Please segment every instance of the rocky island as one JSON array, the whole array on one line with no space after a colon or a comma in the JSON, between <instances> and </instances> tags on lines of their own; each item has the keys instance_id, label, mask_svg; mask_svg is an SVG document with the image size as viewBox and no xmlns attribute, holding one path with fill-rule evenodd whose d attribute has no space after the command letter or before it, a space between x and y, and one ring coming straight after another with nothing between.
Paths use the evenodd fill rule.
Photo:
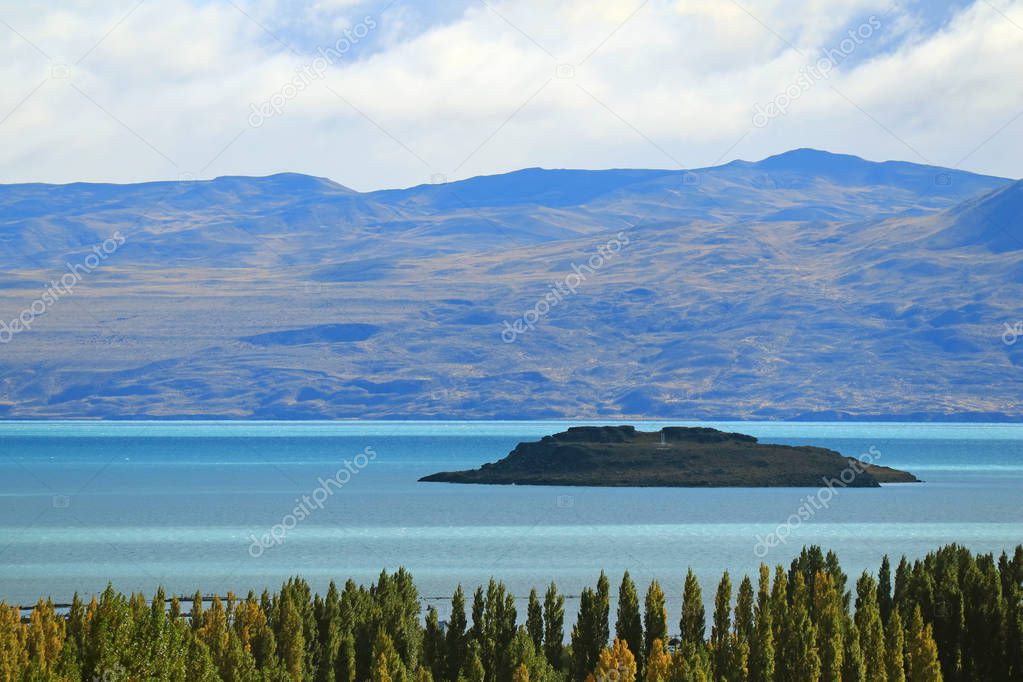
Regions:
<instances>
[{"instance_id":1,"label":"rocky island","mask_svg":"<svg viewBox=\"0 0 1023 682\"><path fill-rule=\"evenodd\" d=\"M667 427L657 432L643 432L630 425L592 427L574 427L536 442L522 442L503 459L472 470L437 473L423 477L419 481L459 483L580 486L695 487L817 487L829 484L840 487L878 487L882 483L920 482L911 473L877 465L868 461L846 456L832 450L817 447L762 444L755 437L703 427Z\"/></svg>"}]
</instances>

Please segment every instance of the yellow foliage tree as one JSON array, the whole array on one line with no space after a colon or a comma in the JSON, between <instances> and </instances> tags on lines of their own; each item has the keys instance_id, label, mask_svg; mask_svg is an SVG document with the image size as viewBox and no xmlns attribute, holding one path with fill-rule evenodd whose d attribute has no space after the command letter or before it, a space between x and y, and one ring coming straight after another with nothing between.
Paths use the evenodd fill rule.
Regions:
<instances>
[{"instance_id":1,"label":"yellow foliage tree","mask_svg":"<svg viewBox=\"0 0 1023 682\"><path fill-rule=\"evenodd\" d=\"M4 602L0 602L0 682L14 682L20 679L22 672L28 665L28 650L26 645L27 629L20 621L20 609L16 606L9 606Z\"/></svg>"},{"instance_id":2,"label":"yellow foliage tree","mask_svg":"<svg viewBox=\"0 0 1023 682\"><path fill-rule=\"evenodd\" d=\"M520 663L513 673L512 682L529 682L529 674L528 669L524 663Z\"/></svg>"},{"instance_id":3,"label":"yellow foliage tree","mask_svg":"<svg viewBox=\"0 0 1023 682\"><path fill-rule=\"evenodd\" d=\"M924 624L919 605L917 605L910 621L906 639L906 651L905 660L907 672L906 678L907 682L942 682L942 674L938 657L937 647L933 637L933 632L931 624Z\"/></svg>"},{"instance_id":4,"label":"yellow foliage tree","mask_svg":"<svg viewBox=\"0 0 1023 682\"><path fill-rule=\"evenodd\" d=\"M229 636L227 627L228 623L227 614L219 596L214 595L210 609L204 613L204 621L198 632L200 638L208 647L215 663L221 668L224 663L224 658L228 651Z\"/></svg>"},{"instance_id":5,"label":"yellow foliage tree","mask_svg":"<svg viewBox=\"0 0 1023 682\"><path fill-rule=\"evenodd\" d=\"M387 657L384 653L380 653L376 658L376 660L372 669L372 682L391 682L391 678L388 663Z\"/></svg>"},{"instance_id":6,"label":"yellow foliage tree","mask_svg":"<svg viewBox=\"0 0 1023 682\"><path fill-rule=\"evenodd\" d=\"M40 599L32 612L27 632L27 650L30 657L40 672L47 673L54 667L64 643L66 628L66 623L64 619L56 615L53 602L49 599L45 601Z\"/></svg>"},{"instance_id":7,"label":"yellow foliage tree","mask_svg":"<svg viewBox=\"0 0 1023 682\"><path fill-rule=\"evenodd\" d=\"M646 682L665 682L669 679L672 662L672 658L670 654L666 649L661 639L656 639L651 643L646 665L644 680Z\"/></svg>"},{"instance_id":8,"label":"yellow foliage tree","mask_svg":"<svg viewBox=\"0 0 1023 682\"><path fill-rule=\"evenodd\" d=\"M627 643L616 637L610 649L606 647L602 649L599 656L595 673L596 682L635 682L637 669L635 657L629 649Z\"/></svg>"}]
</instances>

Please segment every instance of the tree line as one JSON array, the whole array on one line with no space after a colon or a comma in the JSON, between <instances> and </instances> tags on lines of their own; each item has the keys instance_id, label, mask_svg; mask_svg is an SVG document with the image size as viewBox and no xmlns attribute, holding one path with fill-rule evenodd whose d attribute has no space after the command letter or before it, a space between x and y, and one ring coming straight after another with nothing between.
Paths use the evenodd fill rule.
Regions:
<instances>
[{"instance_id":1,"label":"tree line","mask_svg":"<svg viewBox=\"0 0 1023 682\"><path fill-rule=\"evenodd\" d=\"M701 586L690 569L684 581L678 630L669 634L665 592L654 580L642 599L628 572L621 578L617 614L610 614L610 582L605 574L581 592L579 613L566 638L565 597L552 582L541 596L533 589L521 620L512 594L497 580L475 590L470 602L460 585L452 595L450 618L443 624L431 605L423 615L417 590L408 571L383 572L370 587L331 584L325 595L312 594L307 582L292 578L275 594L215 597L207 607L197 592L188 612L160 590L148 602L142 594L124 595L109 587L86 604L76 595L67 614L59 614L50 600L39 600L25 623L19 608L0 602L0 682L160 680L190 682L681 682L718 680L732 682L1011 682L1023 679L1023 544L1012 555L975 554L951 544L912 562L903 557L894 571L886 556L876 574L865 572L851 584L834 553L806 547L787 569L761 565L757 576L743 576L734 594L730 573L723 574L711 601L710 633Z\"/></svg>"}]
</instances>

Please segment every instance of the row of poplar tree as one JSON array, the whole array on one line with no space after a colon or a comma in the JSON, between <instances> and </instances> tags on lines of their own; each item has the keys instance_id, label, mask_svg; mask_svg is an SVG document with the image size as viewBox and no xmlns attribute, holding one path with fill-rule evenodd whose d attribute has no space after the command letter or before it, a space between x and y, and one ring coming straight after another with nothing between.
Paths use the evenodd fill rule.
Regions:
<instances>
[{"instance_id":1,"label":"row of poplar tree","mask_svg":"<svg viewBox=\"0 0 1023 682\"><path fill-rule=\"evenodd\" d=\"M532 591L524 618L519 619L513 596L495 580L475 591L469 608L460 586L453 595L449 620L443 625L431 605L423 618L418 592L408 571L385 572L367 589L348 581L341 591L332 583L326 595L313 595L307 582L293 578L275 595L215 598L207 607L197 592L188 612L160 591L148 603L140 593L126 596L109 588L86 604L76 597L65 617L48 601L39 601L25 624L17 607L0 604L0 682L94 680L116 682L129 680L311 682L680 682L691 680L768 681L928 682L933 681L1006 682L1023 680L1023 545L1011 556L976 555L953 544L912 563L903 558L893 574L886 556L876 576L864 573L850 586L834 554L807 547L787 570L762 565L755 585L748 576L741 579L733 601L732 580L726 571L714 593L709 636L701 588L691 570L685 579L678 633L669 637L665 593L655 580L642 601L628 573L622 579L612 632L609 581L602 572L596 586L582 590L578 617L565 641L565 597L552 582L542 598Z\"/></svg>"}]
</instances>

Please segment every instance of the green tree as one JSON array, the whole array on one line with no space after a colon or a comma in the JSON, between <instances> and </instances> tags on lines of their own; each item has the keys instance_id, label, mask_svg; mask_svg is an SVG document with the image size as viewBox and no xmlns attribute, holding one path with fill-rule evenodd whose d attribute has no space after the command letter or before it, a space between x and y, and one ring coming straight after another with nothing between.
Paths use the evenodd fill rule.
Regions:
<instances>
[{"instance_id":1,"label":"green tree","mask_svg":"<svg viewBox=\"0 0 1023 682\"><path fill-rule=\"evenodd\" d=\"M220 682L221 679L208 649L202 641L195 637L189 637L187 646L185 678L189 682ZM119 663L97 673L100 680L105 675L109 676L105 671L115 671L122 669ZM87 679L94 679L94 675Z\"/></svg>"},{"instance_id":2,"label":"green tree","mask_svg":"<svg viewBox=\"0 0 1023 682\"><path fill-rule=\"evenodd\" d=\"M258 678L258 674L254 659L249 652L245 650L236 631L229 630L221 667L221 676L225 682L247 682Z\"/></svg>"},{"instance_id":3,"label":"green tree","mask_svg":"<svg viewBox=\"0 0 1023 682\"><path fill-rule=\"evenodd\" d=\"M836 589L830 574L819 571L815 579L813 600L813 611L816 615L817 640L816 645L821 664L821 681L826 682L839 682L842 678L844 647L843 637L846 615L842 609L841 598Z\"/></svg>"},{"instance_id":4,"label":"green tree","mask_svg":"<svg viewBox=\"0 0 1023 682\"><path fill-rule=\"evenodd\" d=\"M646 593L644 607L644 628L646 636L645 643L644 659L649 657L654 640L660 640L663 644L667 644L667 613L664 593L657 580L652 580Z\"/></svg>"},{"instance_id":5,"label":"green tree","mask_svg":"<svg viewBox=\"0 0 1023 682\"><path fill-rule=\"evenodd\" d=\"M204 621L203 598L201 592L197 590L194 594L192 598L190 617L191 630L196 631L203 626Z\"/></svg>"},{"instance_id":6,"label":"green tree","mask_svg":"<svg viewBox=\"0 0 1023 682\"><path fill-rule=\"evenodd\" d=\"M731 668L735 655L731 637L731 583L729 573L725 571L716 591L715 597L710 644L712 669L716 678L730 680L735 679L735 672Z\"/></svg>"},{"instance_id":7,"label":"green tree","mask_svg":"<svg viewBox=\"0 0 1023 682\"><path fill-rule=\"evenodd\" d=\"M543 610L538 598L535 588L530 590L527 609L527 620L526 627L536 649L542 651L543 643L544 631Z\"/></svg>"},{"instance_id":8,"label":"green tree","mask_svg":"<svg viewBox=\"0 0 1023 682\"><path fill-rule=\"evenodd\" d=\"M389 576L383 571L373 594L380 609L381 623L391 637L403 665L402 674L407 677L413 674L419 663L422 634L420 623L420 607L419 596L411 575L405 568L399 566L399 570ZM390 671L392 676L396 675L393 665Z\"/></svg>"},{"instance_id":9,"label":"green tree","mask_svg":"<svg viewBox=\"0 0 1023 682\"><path fill-rule=\"evenodd\" d=\"M388 679L392 682L409 682L409 675L400 654L391 637L381 628L376 636L373 649L372 658L375 662L373 670L373 676L374 682L384 682Z\"/></svg>"},{"instance_id":10,"label":"green tree","mask_svg":"<svg viewBox=\"0 0 1023 682\"><path fill-rule=\"evenodd\" d=\"M299 612L292 600L289 592L282 590L279 608L279 617L280 625L278 632L279 649L282 662L291 680L295 682L302 682L304 674L305 639Z\"/></svg>"},{"instance_id":11,"label":"green tree","mask_svg":"<svg viewBox=\"0 0 1023 682\"><path fill-rule=\"evenodd\" d=\"M353 632L349 629L343 633L338 649L337 658L334 666L335 676L335 682L355 682L357 673L357 660L355 638Z\"/></svg>"},{"instance_id":12,"label":"green tree","mask_svg":"<svg viewBox=\"0 0 1023 682\"><path fill-rule=\"evenodd\" d=\"M466 682L484 682L485 678L485 670L481 659L478 645L474 641L470 644L463 671L458 679Z\"/></svg>"},{"instance_id":13,"label":"green tree","mask_svg":"<svg viewBox=\"0 0 1023 682\"><path fill-rule=\"evenodd\" d=\"M787 584L787 577L781 565L776 565L770 599L773 634L776 647L780 647L782 629L788 620L789 602ZM776 650L776 658L780 653Z\"/></svg>"},{"instance_id":14,"label":"green tree","mask_svg":"<svg viewBox=\"0 0 1023 682\"><path fill-rule=\"evenodd\" d=\"M432 680L442 681L447 670L445 657L446 647L445 634L440 625L437 610L432 606L428 606L423 637L423 656L422 664L430 673Z\"/></svg>"},{"instance_id":15,"label":"green tree","mask_svg":"<svg viewBox=\"0 0 1023 682\"><path fill-rule=\"evenodd\" d=\"M482 650L485 645L484 620L484 615L486 603L482 586L478 586L474 593L473 601L471 611L471 626L469 632L470 639Z\"/></svg>"},{"instance_id":16,"label":"green tree","mask_svg":"<svg viewBox=\"0 0 1023 682\"><path fill-rule=\"evenodd\" d=\"M892 610L886 628L886 669L888 682L905 682L905 671L904 652L905 646L903 625L898 610Z\"/></svg>"},{"instance_id":17,"label":"green tree","mask_svg":"<svg viewBox=\"0 0 1023 682\"><path fill-rule=\"evenodd\" d=\"M878 574L878 604L881 618L883 623L887 624L893 607L892 582L891 567L888 555L883 556L881 565Z\"/></svg>"},{"instance_id":18,"label":"green tree","mask_svg":"<svg viewBox=\"0 0 1023 682\"><path fill-rule=\"evenodd\" d=\"M331 581L326 595L322 598L317 594L314 600L313 611L316 623L316 639L314 643L316 666L316 682L334 682L336 675L335 667L338 657L338 650L343 634L340 613L340 597L335 582Z\"/></svg>"},{"instance_id":19,"label":"green tree","mask_svg":"<svg viewBox=\"0 0 1023 682\"><path fill-rule=\"evenodd\" d=\"M965 644L964 668L966 673L975 679L992 680L1003 679L1006 673L1005 654L1006 644L1003 639L1006 629L1003 620L1005 613L1002 603L1001 581L992 554L977 556L975 560L967 560L967 566L963 578L965 613L964 631L966 635Z\"/></svg>"},{"instance_id":20,"label":"green tree","mask_svg":"<svg viewBox=\"0 0 1023 682\"><path fill-rule=\"evenodd\" d=\"M909 623L912 613L912 606L910 603L910 586L911 568L906 557L902 556L896 570L893 588L893 608L900 608L900 615L904 623Z\"/></svg>"},{"instance_id":21,"label":"green tree","mask_svg":"<svg viewBox=\"0 0 1023 682\"><path fill-rule=\"evenodd\" d=\"M464 594L461 585L458 585L452 597L451 604L451 614L445 635L446 655L446 676L435 675L435 681L440 682L442 677L454 682L458 677L464 666L468 641L466 630L467 625Z\"/></svg>"},{"instance_id":22,"label":"green tree","mask_svg":"<svg viewBox=\"0 0 1023 682\"><path fill-rule=\"evenodd\" d=\"M561 670L562 662L564 634L564 596L559 594L555 583L551 582L545 594L543 619L545 628L544 635L544 653L551 666L556 670Z\"/></svg>"},{"instance_id":23,"label":"green tree","mask_svg":"<svg viewBox=\"0 0 1023 682\"><path fill-rule=\"evenodd\" d=\"M885 637L877 599L877 587L875 581L868 573L864 572L858 581L856 587L857 593L855 615L855 621L860 634L860 645L865 662L868 682L886 682L886 668Z\"/></svg>"},{"instance_id":24,"label":"green tree","mask_svg":"<svg viewBox=\"0 0 1023 682\"><path fill-rule=\"evenodd\" d=\"M628 650L640 653L644 652L643 633L637 589L628 571L624 572L619 591L619 599L615 629L616 638L626 643ZM636 656L636 675L642 675L642 657Z\"/></svg>"},{"instance_id":25,"label":"green tree","mask_svg":"<svg viewBox=\"0 0 1023 682\"><path fill-rule=\"evenodd\" d=\"M1005 658L1006 677L1011 680L1023 679L1023 544L1017 548L1014 558L1010 560L1004 551L999 560L999 571L1002 582L1003 605L1006 649ZM1019 570L1015 564L1017 560L1020 564Z\"/></svg>"},{"instance_id":26,"label":"green tree","mask_svg":"<svg viewBox=\"0 0 1023 682\"><path fill-rule=\"evenodd\" d=\"M849 622L845 631L844 640L842 675L842 682L866 682L866 665L860 645L860 633L854 622Z\"/></svg>"},{"instance_id":27,"label":"green tree","mask_svg":"<svg viewBox=\"0 0 1023 682\"><path fill-rule=\"evenodd\" d=\"M526 628L519 628L512 642L510 656L510 661L513 671L513 682L516 674L521 676L523 672L534 682L554 682L558 677L553 668L547 660L542 649L536 647Z\"/></svg>"},{"instance_id":28,"label":"green tree","mask_svg":"<svg viewBox=\"0 0 1023 682\"><path fill-rule=\"evenodd\" d=\"M821 664L816 647L817 629L810 619L808 608L807 586L802 572L796 573L791 605L786 614L786 618L780 631L776 660L777 679L784 682L814 682L820 678Z\"/></svg>"},{"instance_id":29,"label":"green tree","mask_svg":"<svg viewBox=\"0 0 1023 682\"><path fill-rule=\"evenodd\" d=\"M934 591L935 604L930 617L933 628L933 635L939 646L939 657L944 671L954 678L963 675L964 659L964 650L967 646L966 637L966 604L960 578L961 557L954 557L946 552L939 552L933 557ZM917 604L907 592L906 603L899 609L903 624L908 624L912 616L912 610Z\"/></svg>"},{"instance_id":30,"label":"green tree","mask_svg":"<svg viewBox=\"0 0 1023 682\"><path fill-rule=\"evenodd\" d=\"M681 640L684 645L688 644L702 649L705 644L705 612L700 585L694 573L690 567L686 576L683 595L682 612L680 623Z\"/></svg>"},{"instance_id":31,"label":"green tree","mask_svg":"<svg viewBox=\"0 0 1023 682\"><path fill-rule=\"evenodd\" d=\"M481 655L488 682L507 682L513 670L510 660L510 647L516 632L516 610L514 604L514 598L506 589L503 583L491 579L488 584L484 615L484 624L485 642L481 649Z\"/></svg>"},{"instance_id":32,"label":"green tree","mask_svg":"<svg viewBox=\"0 0 1023 682\"><path fill-rule=\"evenodd\" d=\"M596 634L601 647L606 646L610 638L610 588L609 581L603 570L602 570L598 579L596 592L598 613Z\"/></svg>"},{"instance_id":33,"label":"green tree","mask_svg":"<svg viewBox=\"0 0 1023 682\"><path fill-rule=\"evenodd\" d=\"M754 632L750 646L749 663L749 682L772 682L775 678L775 646L770 589L770 571L767 565L761 564L759 568L759 577L757 603L755 610L755 621Z\"/></svg>"},{"instance_id":34,"label":"green tree","mask_svg":"<svg viewBox=\"0 0 1023 682\"><path fill-rule=\"evenodd\" d=\"M594 670L601 650L607 645L609 634L609 585L606 576L602 570L596 589L584 588L580 596L580 611L571 635L572 655L572 675L577 680L582 680Z\"/></svg>"},{"instance_id":35,"label":"green tree","mask_svg":"<svg viewBox=\"0 0 1023 682\"><path fill-rule=\"evenodd\" d=\"M826 555L825 562L827 573L830 575L836 591L841 599L842 608L843 612L848 612L850 605L851 595L847 590L847 576L842 570L837 556L833 551L829 550Z\"/></svg>"},{"instance_id":36,"label":"green tree","mask_svg":"<svg viewBox=\"0 0 1023 682\"><path fill-rule=\"evenodd\" d=\"M755 630L754 609L754 593L751 581L748 575L745 575L741 581L737 596L734 623L734 631L737 639L741 642L749 642L753 639Z\"/></svg>"}]
</instances>

